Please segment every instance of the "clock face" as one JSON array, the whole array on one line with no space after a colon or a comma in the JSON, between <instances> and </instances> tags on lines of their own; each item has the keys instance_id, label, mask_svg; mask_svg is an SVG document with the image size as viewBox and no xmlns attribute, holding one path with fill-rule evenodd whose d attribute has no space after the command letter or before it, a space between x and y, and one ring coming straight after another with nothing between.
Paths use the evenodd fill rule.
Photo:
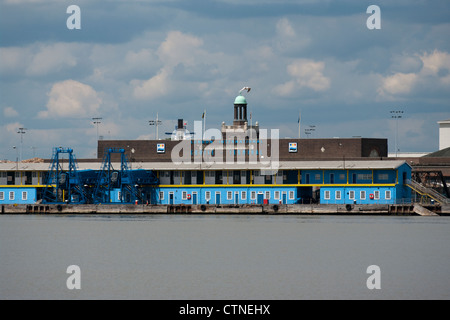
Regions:
<instances>
[{"instance_id":1,"label":"clock face","mask_svg":"<svg viewBox=\"0 0 450 320\"><path fill-rule=\"evenodd\" d=\"M155 139L158 131L148 121L158 121L159 135L172 131L177 119L184 119L189 123L203 120L205 127L220 129L222 122L233 123L233 100L241 93L248 104L249 120L265 128L280 130L280 137L322 138L355 136L389 139L389 151L431 152L438 149L438 121L450 119L450 23L450 4L447 0L425 1L380 1L363 4L358 0L336 1L277 0L145 1L110 1L0 0L1 100L0 146L1 158L15 159L17 149L24 160L33 156L50 159L52 147L69 143L79 158L91 157L96 151L98 137L107 134L108 139ZM28 128L24 134L17 134L19 128Z\"/></svg>"}]
</instances>

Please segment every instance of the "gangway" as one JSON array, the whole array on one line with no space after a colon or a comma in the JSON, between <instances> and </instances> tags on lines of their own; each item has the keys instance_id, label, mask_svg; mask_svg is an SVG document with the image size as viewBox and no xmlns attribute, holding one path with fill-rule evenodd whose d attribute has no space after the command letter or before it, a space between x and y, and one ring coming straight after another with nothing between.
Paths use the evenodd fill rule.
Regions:
<instances>
[{"instance_id":1,"label":"gangway","mask_svg":"<svg viewBox=\"0 0 450 320\"><path fill-rule=\"evenodd\" d=\"M426 187L416 181L408 179L405 182L406 185L417 193L423 196L428 197L438 202L443 205L450 205L450 199L446 197L434 190Z\"/></svg>"}]
</instances>

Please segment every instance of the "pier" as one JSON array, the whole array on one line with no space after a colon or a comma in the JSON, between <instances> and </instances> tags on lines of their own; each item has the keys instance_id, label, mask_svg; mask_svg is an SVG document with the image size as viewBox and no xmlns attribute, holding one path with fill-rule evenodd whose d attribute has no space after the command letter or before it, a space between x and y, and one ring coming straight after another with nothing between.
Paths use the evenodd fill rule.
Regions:
<instances>
[{"instance_id":1,"label":"pier","mask_svg":"<svg viewBox=\"0 0 450 320\"><path fill-rule=\"evenodd\" d=\"M417 204L401 205L377 204L370 205L358 204L353 205L349 204L344 205L328 204L297 204L285 205L281 204L259 205L186 205L180 204L176 205L108 204L34 204L32 205L18 204L12 205L1 205L1 214L32 214L36 215L55 214L128 214L130 215L139 214L238 214L305 215L381 215L395 216L402 215L409 216L416 215L427 216L450 215L450 207L442 207L438 205L422 206Z\"/></svg>"}]
</instances>

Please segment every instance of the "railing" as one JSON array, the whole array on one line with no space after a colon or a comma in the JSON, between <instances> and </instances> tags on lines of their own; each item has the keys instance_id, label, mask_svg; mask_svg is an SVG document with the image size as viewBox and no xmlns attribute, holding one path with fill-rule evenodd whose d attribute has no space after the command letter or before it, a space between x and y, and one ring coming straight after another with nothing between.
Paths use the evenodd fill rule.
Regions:
<instances>
[{"instance_id":1,"label":"railing","mask_svg":"<svg viewBox=\"0 0 450 320\"><path fill-rule=\"evenodd\" d=\"M450 199L447 198L433 189L429 188L428 188L417 182L416 181L407 179L405 182L406 185L418 193L422 195L425 195L429 197L442 204L450 205Z\"/></svg>"}]
</instances>

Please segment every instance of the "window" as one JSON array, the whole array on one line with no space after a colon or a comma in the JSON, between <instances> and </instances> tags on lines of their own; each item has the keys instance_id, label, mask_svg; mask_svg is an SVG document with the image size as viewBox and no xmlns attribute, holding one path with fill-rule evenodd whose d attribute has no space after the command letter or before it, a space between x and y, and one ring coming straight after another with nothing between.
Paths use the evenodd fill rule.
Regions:
<instances>
[{"instance_id":1,"label":"window","mask_svg":"<svg viewBox=\"0 0 450 320\"><path fill-rule=\"evenodd\" d=\"M256 200L256 191L251 191L251 200Z\"/></svg>"},{"instance_id":2,"label":"window","mask_svg":"<svg viewBox=\"0 0 450 320\"><path fill-rule=\"evenodd\" d=\"M340 174L339 177L340 180L346 180L346 175L344 174Z\"/></svg>"},{"instance_id":3,"label":"window","mask_svg":"<svg viewBox=\"0 0 450 320\"><path fill-rule=\"evenodd\" d=\"M211 192L210 191L206 191L205 194L205 198L208 202L211 198Z\"/></svg>"},{"instance_id":4,"label":"window","mask_svg":"<svg viewBox=\"0 0 450 320\"><path fill-rule=\"evenodd\" d=\"M366 174L357 174L357 179L360 180L372 180L372 174L370 173Z\"/></svg>"},{"instance_id":5,"label":"window","mask_svg":"<svg viewBox=\"0 0 450 320\"><path fill-rule=\"evenodd\" d=\"M317 181L321 179L321 175L319 174L315 174L315 180Z\"/></svg>"},{"instance_id":6,"label":"window","mask_svg":"<svg viewBox=\"0 0 450 320\"><path fill-rule=\"evenodd\" d=\"M4 192L0 192L0 201L3 201L4 199Z\"/></svg>"},{"instance_id":7,"label":"window","mask_svg":"<svg viewBox=\"0 0 450 320\"><path fill-rule=\"evenodd\" d=\"M182 191L182 200L187 200L187 191Z\"/></svg>"},{"instance_id":8,"label":"window","mask_svg":"<svg viewBox=\"0 0 450 320\"><path fill-rule=\"evenodd\" d=\"M275 200L279 200L280 198L280 191L275 191L274 194L274 198Z\"/></svg>"},{"instance_id":9,"label":"window","mask_svg":"<svg viewBox=\"0 0 450 320\"><path fill-rule=\"evenodd\" d=\"M241 198L242 200L246 200L247 196L247 192L246 191L242 191L241 194Z\"/></svg>"},{"instance_id":10,"label":"window","mask_svg":"<svg viewBox=\"0 0 450 320\"><path fill-rule=\"evenodd\" d=\"M386 173L380 173L378 174L378 178L380 181L384 181L389 180L389 175Z\"/></svg>"},{"instance_id":11,"label":"window","mask_svg":"<svg viewBox=\"0 0 450 320\"><path fill-rule=\"evenodd\" d=\"M366 198L366 191L360 191L360 198L361 200L365 200Z\"/></svg>"},{"instance_id":12,"label":"window","mask_svg":"<svg viewBox=\"0 0 450 320\"><path fill-rule=\"evenodd\" d=\"M33 171L32 173L32 177L35 178L37 177L37 172Z\"/></svg>"},{"instance_id":13,"label":"window","mask_svg":"<svg viewBox=\"0 0 450 320\"><path fill-rule=\"evenodd\" d=\"M15 175L16 178L20 178L20 172L16 172Z\"/></svg>"},{"instance_id":14,"label":"window","mask_svg":"<svg viewBox=\"0 0 450 320\"><path fill-rule=\"evenodd\" d=\"M294 199L294 191L289 191L289 199L292 200Z\"/></svg>"},{"instance_id":15,"label":"window","mask_svg":"<svg viewBox=\"0 0 450 320\"><path fill-rule=\"evenodd\" d=\"M349 198L350 200L354 200L355 198L355 191L349 191Z\"/></svg>"},{"instance_id":16,"label":"window","mask_svg":"<svg viewBox=\"0 0 450 320\"><path fill-rule=\"evenodd\" d=\"M161 191L159 193L159 198L160 200L164 200L164 193L165 192Z\"/></svg>"},{"instance_id":17,"label":"window","mask_svg":"<svg viewBox=\"0 0 450 320\"><path fill-rule=\"evenodd\" d=\"M27 199L27 193L28 192L24 191L22 193L22 200L26 201Z\"/></svg>"},{"instance_id":18,"label":"window","mask_svg":"<svg viewBox=\"0 0 450 320\"><path fill-rule=\"evenodd\" d=\"M335 193L335 199L337 200L341 200L341 191L339 190L338 189Z\"/></svg>"},{"instance_id":19,"label":"window","mask_svg":"<svg viewBox=\"0 0 450 320\"><path fill-rule=\"evenodd\" d=\"M265 199L270 199L270 191L266 191L265 194Z\"/></svg>"},{"instance_id":20,"label":"window","mask_svg":"<svg viewBox=\"0 0 450 320\"><path fill-rule=\"evenodd\" d=\"M380 193L378 190L374 192L374 198L375 200L379 200L380 198Z\"/></svg>"},{"instance_id":21,"label":"window","mask_svg":"<svg viewBox=\"0 0 450 320\"><path fill-rule=\"evenodd\" d=\"M232 191L227 191L227 200L232 200Z\"/></svg>"},{"instance_id":22,"label":"window","mask_svg":"<svg viewBox=\"0 0 450 320\"><path fill-rule=\"evenodd\" d=\"M14 191L10 191L9 194L9 200L14 200L15 199L15 195Z\"/></svg>"},{"instance_id":23,"label":"window","mask_svg":"<svg viewBox=\"0 0 450 320\"><path fill-rule=\"evenodd\" d=\"M330 200L330 191L328 190L326 190L324 194L325 201L326 200Z\"/></svg>"},{"instance_id":24,"label":"window","mask_svg":"<svg viewBox=\"0 0 450 320\"><path fill-rule=\"evenodd\" d=\"M385 193L385 199L387 200L391 200L391 191L390 190L386 190Z\"/></svg>"}]
</instances>

